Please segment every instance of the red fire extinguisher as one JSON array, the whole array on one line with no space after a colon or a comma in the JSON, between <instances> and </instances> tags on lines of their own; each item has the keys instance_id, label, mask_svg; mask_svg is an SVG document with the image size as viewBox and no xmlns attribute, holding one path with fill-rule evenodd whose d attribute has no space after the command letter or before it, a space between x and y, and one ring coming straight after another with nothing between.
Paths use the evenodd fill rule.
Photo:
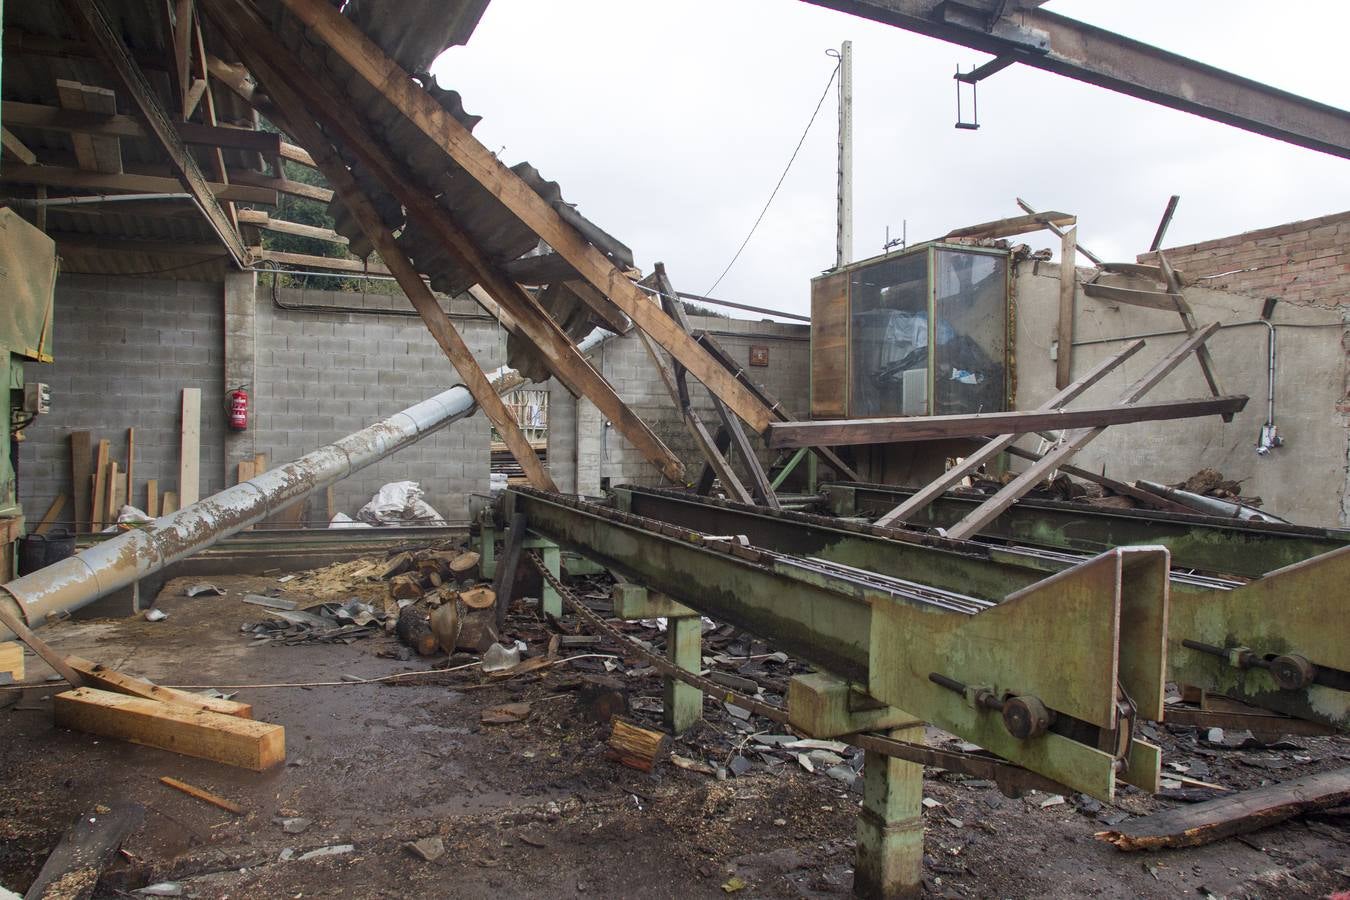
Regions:
<instances>
[{"instance_id":1,"label":"red fire extinguisher","mask_svg":"<svg viewBox=\"0 0 1350 900\"><path fill-rule=\"evenodd\" d=\"M228 396L229 404L228 425L231 430L244 431L248 426L248 409L249 395L245 389L248 385L241 385L230 392Z\"/></svg>"}]
</instances>

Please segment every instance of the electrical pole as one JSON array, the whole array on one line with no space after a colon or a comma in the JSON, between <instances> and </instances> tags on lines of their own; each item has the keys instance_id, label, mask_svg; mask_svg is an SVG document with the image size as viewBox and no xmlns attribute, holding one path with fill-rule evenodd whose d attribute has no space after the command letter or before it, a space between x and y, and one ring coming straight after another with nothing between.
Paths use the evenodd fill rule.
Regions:
<instances>
[{"instance_id":1,"label":"electrical pole","mask_svg":"<svg viewBox=\"0 0 1350 900\"><path fill-rule=\"evenodd\" d=\"M837 213L836 252L836 267L842 267L851 261L852 255L852 68L851 41L843 41L839 54L840 64L838 118Z\"/></svg>"}]
</instances>

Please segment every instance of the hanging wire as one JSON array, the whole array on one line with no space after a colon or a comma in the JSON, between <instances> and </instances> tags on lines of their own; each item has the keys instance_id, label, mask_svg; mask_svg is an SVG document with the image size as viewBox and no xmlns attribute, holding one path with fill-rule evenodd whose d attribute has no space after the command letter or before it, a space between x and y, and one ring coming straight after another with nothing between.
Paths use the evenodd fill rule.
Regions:
<instances>
[{"instance_id":1,"label":"hanging wire","mask_svg":"<svg viewBox=\"0 0 1350 900\"><path fill-rule=\"evenodd\" d=\"M709 288L702 293L709 294L713 292L735 264L755 233L785 180L807 137L827 97L842 64L840 61L832 71L824 90L786 166L746 237L723 271ZM838 57L837 51L827 51L828 55Z\"/></svg>"}]
</instances>

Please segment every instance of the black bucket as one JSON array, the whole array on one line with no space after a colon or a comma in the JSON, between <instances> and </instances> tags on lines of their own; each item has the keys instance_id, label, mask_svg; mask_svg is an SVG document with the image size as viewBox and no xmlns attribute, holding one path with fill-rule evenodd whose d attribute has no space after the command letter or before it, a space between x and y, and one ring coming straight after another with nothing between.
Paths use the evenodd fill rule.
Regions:
<instances>
[{"instance_id":1,"label":"black bucket","mask_svg":"<svg viewBox=\"0 0 1350 900\"><path fill-rule=\"evenodd\" d=\"M19 575L26 575L73 555L75 548L75 536L64 529L55 529L47 535L30 534L20 539L18 566Z\"/></svg>"}]
</instances>

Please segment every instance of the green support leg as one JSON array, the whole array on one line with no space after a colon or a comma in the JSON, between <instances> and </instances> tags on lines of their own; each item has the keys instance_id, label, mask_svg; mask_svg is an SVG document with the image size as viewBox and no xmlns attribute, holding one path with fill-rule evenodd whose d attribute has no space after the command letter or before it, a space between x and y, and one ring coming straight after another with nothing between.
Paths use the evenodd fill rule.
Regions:
<instances>
[{"instance_id":1,"label":"green support leg","mask_svg":"<svg viewBox=\"0 0 1350 900\"><path fill-rule=\"evenodd\" d=\"M703 694L698 688L668 676L663 678L664 723L675 734L683 733L702 718ZM702 625L701 616L695 615L691 617L667 618L667 659L684 670L697 673L701 670Z\"/></svg>"},{"instance_id":2,"label":"green support leg","mask_svg":"<svg viewBox=\"0 0 1350 900\"><path fill-rule=\"evenodd\" d=\"M562 603L560 595L546 580L542 589L542 608L545 613L556 618L562 618ZM556 578L561 578L561 551L557 544L551 544L541 549L541 556L546 569Z\"/></svg>"},{"instance_id":3,"label":"green support leg","mask_svg":"<svg viewBox=\"0 0 1350 900\"><path fill-rule=\"evenodd\" d=\"M857 855L853 888L854 895L865 900L918 896L922 893L923 825L921 816L923 789L923 766L866 751L864 768L864 796L857 827ZM892 730L889 735L898 740L922 742L925 736L922 725Z\"/></svg>"}]
</instances>

